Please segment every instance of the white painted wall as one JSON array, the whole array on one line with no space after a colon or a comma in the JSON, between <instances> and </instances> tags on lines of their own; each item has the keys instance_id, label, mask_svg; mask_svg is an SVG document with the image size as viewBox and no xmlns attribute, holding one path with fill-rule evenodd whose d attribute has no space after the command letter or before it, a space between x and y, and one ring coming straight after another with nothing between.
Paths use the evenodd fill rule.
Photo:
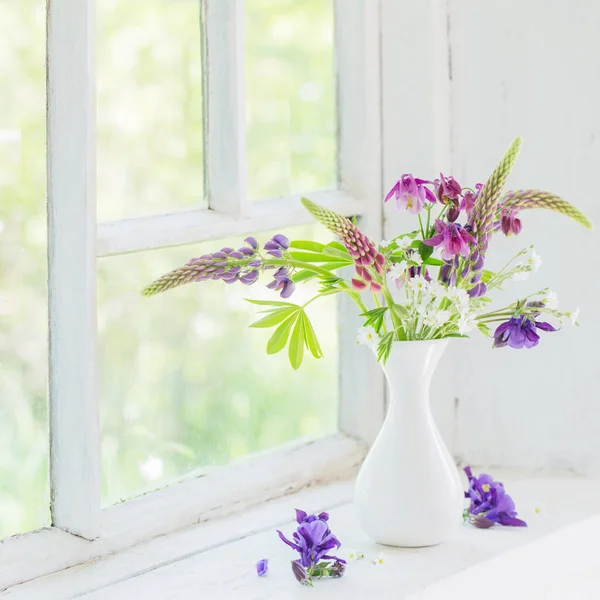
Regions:
<instances>
[{"instance_id":1,"label":"white painted wall","mask_svg":"<svg viewBox=\"0 0 600 600\"><path fill-rule=\"evenodd\" d=\"M464 186L484 180L516 134L525 137L521 155L507 188L536 187L556 192L580 207L595 222L600 224L600 203L595 193L600 154L600 5L596 0L506 0L486 3L479 0L427 0L383 0L384 48L395 48L395 55L383 53L384 169L385 187L407 170L426 178L451 165L453 173ZM503 299L509 300L549 284L559 295L563 309L581 307L581 327L543 336L539 347L531 351L494 350L482 336L456 346L438 375L433 401L442 431L454 453L466 462L510 466L570 468L582 472L600 472L600 358L597 348L600 330L596 299L600 289L598 276L600 242L596 232L589 232L561 215L539 211L523 213L523 233L516 238L495 237L488 254L491 269L526 245L534 243L545 264L531 280L508 285ZM451 81L446 89L447 68L449 58L451 63ZM444 16L448 16L448 37L444 37ZM443 120L444 107L448 107L449 119ZM458 398L457 411L453 414L454 398Z\"/></svg>"}]
</instances>

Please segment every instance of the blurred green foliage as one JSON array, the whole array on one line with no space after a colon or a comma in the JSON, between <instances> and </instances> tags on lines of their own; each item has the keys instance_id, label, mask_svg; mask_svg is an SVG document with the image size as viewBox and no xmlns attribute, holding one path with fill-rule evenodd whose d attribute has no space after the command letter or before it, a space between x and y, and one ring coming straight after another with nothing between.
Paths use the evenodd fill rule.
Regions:
<instances>
[{"instance_id":1,"label":"blurred green foliage","mask_svg":"<svg viewBox=\"0 0 600 600\"><path fill-rule=\"evenodd\" d=\"M334 299L328 298L308 309L326 354L323 360L308 359L299 372L292 371L285 355L265 356L264 348L269 332L247 330L256 312L242 297L273 298L262 282L250 288L208 283L180 289L148 300L138 293L149 281L193 256L241 239L100 259L99 264L99 333L103 494L105 505L194 472L204 472L238 458L307 435L320 435L335 429L337 406L337 330ZM8 0L0 3L0 364L0 537L48 524L47 335L45 199L45 5L38 0ZM202 99L198 2L162 0L98 0L98 210L101 221L203 206L202 145ZM331 187L335 180L335 130L331 0L246 0L246 42L249 196L257 198ZM290 229L293 237L324 236L315 228ZM299 302L311 293L303 288L294 299Z\"/></svg>"}]
</instances>

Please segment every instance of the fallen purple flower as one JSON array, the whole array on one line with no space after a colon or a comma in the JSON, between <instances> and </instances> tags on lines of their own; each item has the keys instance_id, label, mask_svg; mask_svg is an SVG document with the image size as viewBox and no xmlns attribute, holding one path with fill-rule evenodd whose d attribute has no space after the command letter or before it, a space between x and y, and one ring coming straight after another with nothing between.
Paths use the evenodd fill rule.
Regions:
<instances>
[{"instance_id":1,"label":"fallen purple flower","mask_svg":"<svg viewBox=\"0 0 600 600\"><path fill-rule=\"evenodd\" d=\"M470 467L466 465L464 469L469 481L469 490L465 493L465 497L470 499L469 514L469 521L478 528L487 528L496 523L505 526L527 527L526 522L517 518L517 513L514 502L511 497L506 494L503 484L494 480L489 474L480 474L478 478L473 475Z\"/></svg>"},{"instance_id":2,"label":"fallen purple flower","mask_svg":"<svg viewBox=\"0 0 600 600\"><path fill-rule=\"evenodd\" d=\"M265 576L268 570L268 559L261 559L256 563L256 567L257 575L260 577Z\"/></svg>"}]
</instances>

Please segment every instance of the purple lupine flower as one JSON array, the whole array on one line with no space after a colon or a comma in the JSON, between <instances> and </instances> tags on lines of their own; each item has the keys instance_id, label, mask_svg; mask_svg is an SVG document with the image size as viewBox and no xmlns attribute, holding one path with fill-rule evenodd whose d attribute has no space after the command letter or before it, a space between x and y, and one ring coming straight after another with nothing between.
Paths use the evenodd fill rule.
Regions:
<instances>
[{"instance_id":1,"label":"purple lupine flower","mask_svg":"<svg viewBox=\"0 0 600 600\"><path fill-rule=\"evenodd\" d=\"M256 567L257 575L260 577L265 576L268 570L268 559L261 559L256 563Z\"/></svg>"},{"instance_id":2,"label":"purple lupine flower","mask_svg":"<svg viewBox=\"0 0 600 600\"><path fill-rule=\"evenodd\" d=\"M469 243L475 244L476 240L468 231L458 224L446 224L443 220L437 219L434 225L434 229L437 233L429 239L423 241L424 244L435 247L442 246L442 259L449 260L460 254L464 259L470 255L470 250Z\"/></svg>"},{"instance_id":3,"label":"purple lupine flower","mask_svg":"<svg viewBox=\"0 0 600 600\"><path fill-rule=\"evenodd\" d=\"M411 174L403 174L388 193L383 201L386 202L393 197L395 198L398 210L407 210L415 215L422 211L425 200L435 203L435 197L431 191L425 185L429 181L416 178Z\"/></svg>"},{"instance_id":4,"label":"purple lupine flower","mask_svg":"<svg viewBox=\"0 0 600 600\"><path fill-rule=\"evenodd\" d=\"M280 291L280 296L283 298L289 298L293 293L295 286L286 267L283 266L278 268L276 272L273 274L274 280L265 287L273 290Z\"/></svg>"},{"instance_id":5,"label":"purple lupine flower","mask_svg":"<svg viewBox=\"0 0 600 600\"><path fill-rule=\"evenodd\" d=\"M244 241L249 244L252 248L252 249L256 251L258 248L258 241L252 236L246 237Z\"/></svg>"},{"instance_id":6,"label":"purple lupine flower","mask_svg":"<svg viewBox=\"0 0 600 600\"><path fill-rule=\"evenodd\" d=\"M526 522L517 518L517 513L514 502L511 497L507 495L502 483L494 480L490 475L480 474L478 478L473 475L470 467L466 465L464 469L469 481L469 489L464 496L470 500L469 513L469 521L479 528L487 528L496 523L507 526L527 527Z\"/></svg>"},{"instance_id":7,"label":"purple lupine flower","mask_svg":"<svg viewBox=\"0 0 600 600\"><path fill-rule=\"evenodd\" d=\"M289 248L289 241L287 237L282 234L276 234L272 239L265 243L264 248L268 254L275 258L282 258L284 251Z\"/></svg>"},{"instance_id":8,"label":"purple lupine flower","mask_svg":"<svg viewBox=\"0 0 600 600\"><path fill-rule=\"evenodd\" d=\"M516 216L516 212L514 208L506 208L501 211L500 226L505 236L513 235L517 235L521 232L522 226L521 220Z\"/></svg>"},{"instance_id":9,"label":"purple lupine flower","mask_svg":"<svg viewBox=\"0 0 600 600\"><path fill-rule=\"evenodd\" d=\"M483 281L479 281L481 276L479 272L473 276L471 283L475 283L474 287L467 291L470 298L478 298L484 296L487 292L487 285Z\"/></svg>"},{"instance_id":10,"label":"purple lupine flower","mask_svg":"<svg viewBox=\"0 0 600 600\"><path fill-rule=\"evenodd\" d=\"M531 348L535 346L539 343L539 336L536 331L536 328L543 331L552 332L557 330L549 323L536 321L526 315L522 315L514 317L498 326L494 333L494 342L493 346L497 348L507 346L516 349L527 348Z\"/></svg>"},{"instance_id":11,"label":"purple lupine flower","mask_svg":"<svg viewBox=\"0 0 600 600\"><path fill-rule=\"evenodd\" d=\"M276 530L281 540L300 554L300 558L296 562L311 574L318 565L320 574L340 577L344 570L338 565L346 565L344 560L329 554L330 551L342 545L331 531L327 522L329 518L328 513L323 512L318 515L309 515L304 511L296 509L296 520L298 524L297 530L293 534L293 541L288 540L281 531ZM334 561L333 565L324 565L319 561ZM295 573L301 569L296 568L294 574L300 579ZM335 574L330 570L335 568Z\"/></svg>"}]
</instances>

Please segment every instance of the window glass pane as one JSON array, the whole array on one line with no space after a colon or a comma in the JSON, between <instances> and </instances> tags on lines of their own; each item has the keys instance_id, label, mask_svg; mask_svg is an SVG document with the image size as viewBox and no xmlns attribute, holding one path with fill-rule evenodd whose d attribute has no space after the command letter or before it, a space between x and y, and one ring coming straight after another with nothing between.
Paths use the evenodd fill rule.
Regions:
<instances>
[{"instance_id":1,"label":"window glass pane","mask_svg":"<svg viewBox=\"0 0 600 600\"><path fill-rule=\"evenodd\" d=\"M47 336L45 164L45 2L36 0L0 1L0 392L0 537L41 527L49 524L47 392Z\"/></svg>"},{"instance_id":2,"label":"window glass pane","mask_svg":"<svg viewBox=\"0 0 600 600\"><path fill-rule=\"evenodd\" d=\"M245 0L245 33L248 178L249 195L252 199L279 196L335 187L336 179L336 133L334 60L333 37L333 0Z\"/></svg>"},{"instance_id":3,"label":"window glass pane","mask_svg":"<svg viewBox=\"0 0 600 600\"><path fill-rule=\"evenodd\" d=\"M202 129L202 85L199 1L147 0L99 0L97 10L97 56L98 214L100 220L114 219L203 206Z\"/></svg>"},{"instance_id":4,"label":"window glass pane","mask_svg":"<svg viewBox=\"0 0 600 600\"><path fill-rule=\"evenodd\" d=\"M103 489L105 504L164 484L192 472L204 472L235 459L306 435L320 436L336 430L338 370L335 297L318 300L307 309L326 356L318 361L309 355L298 372L288 364L287 351L269 357L264 351L271 329L248 329L248 325L259 318L257 307L242 300L246 298L281 300L277 294L264 286L272 279L266 275L252 287L210 281L186 286L146 299L139 291L157 277L199 255L214 251L225 245L239 246L239 239L100 259L99 304ZM299 304L310 298L315 287L299 285L290 300ZM314 239L313 227L292 229L293 238ZM257 236L266 241L272 234Z\"/></svg>"}]
</instances>

